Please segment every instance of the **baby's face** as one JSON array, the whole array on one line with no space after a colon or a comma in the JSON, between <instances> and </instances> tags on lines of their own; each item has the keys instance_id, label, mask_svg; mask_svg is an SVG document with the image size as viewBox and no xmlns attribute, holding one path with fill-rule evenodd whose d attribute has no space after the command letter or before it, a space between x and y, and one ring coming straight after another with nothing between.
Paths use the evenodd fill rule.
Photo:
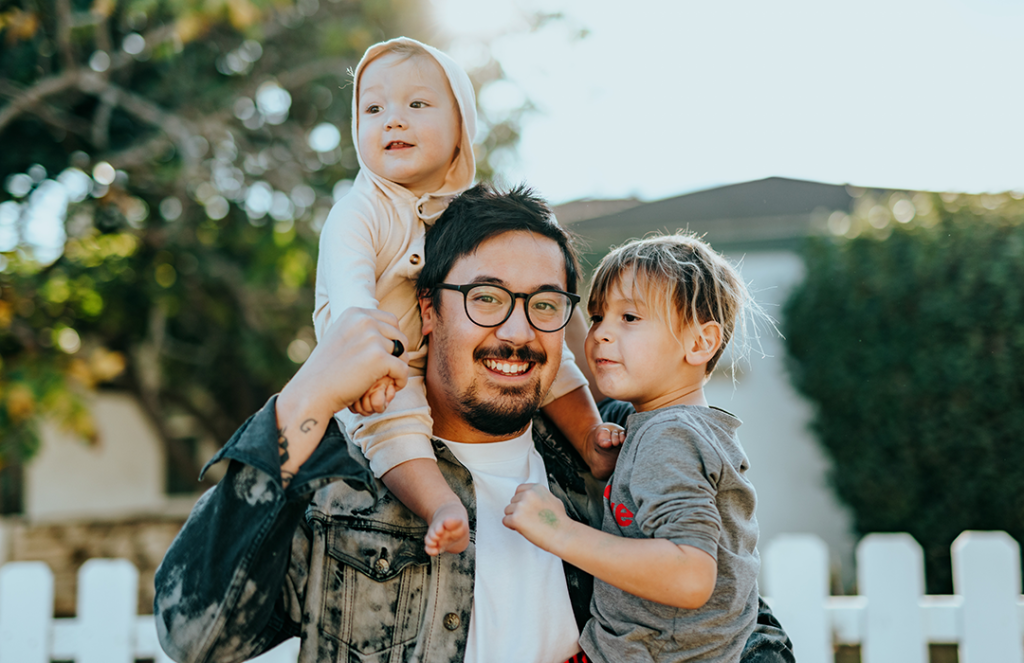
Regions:
<instances>
[{"instance_id":1,"label":"baby's face","mask_svg":"<svg viewBox=\"0 0 1024 663\"><path fill-rule=\"evenodd\" d=\"M439 64L431 58L423 56L407 56L391 53L375 59L363 69L358 84L359 103L357 107L358 137L360 154L365 165L377 175L403 186L418 196L440 189L460 141L461 125L457 104L446 77Z\"/></svg>"}]
</instances>

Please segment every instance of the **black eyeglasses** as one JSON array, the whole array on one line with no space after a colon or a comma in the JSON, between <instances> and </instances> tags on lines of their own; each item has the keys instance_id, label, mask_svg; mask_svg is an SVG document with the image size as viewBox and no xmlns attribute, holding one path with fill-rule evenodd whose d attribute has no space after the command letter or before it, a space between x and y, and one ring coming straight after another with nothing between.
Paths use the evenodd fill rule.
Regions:
<instances>
[{"instance_id":1,"label":"black eyeglasses","mask_svg":"<svg viewBox=\"0 0 1024 663\"><path fill-rule=\"evenodd\" d=\"M581 300L578 295L557 290L540 290L533 293L515 293L501 286L490 284L473 284L457 285L441 283L436 288L458 291L463 294L466 314L472 322L481 327L490 328L502 325L511 315L517 298L525 299L525 311L528 322L537 330L543 332L557 332L568 324L576 304Z\"/></svg>"}]
</instances>

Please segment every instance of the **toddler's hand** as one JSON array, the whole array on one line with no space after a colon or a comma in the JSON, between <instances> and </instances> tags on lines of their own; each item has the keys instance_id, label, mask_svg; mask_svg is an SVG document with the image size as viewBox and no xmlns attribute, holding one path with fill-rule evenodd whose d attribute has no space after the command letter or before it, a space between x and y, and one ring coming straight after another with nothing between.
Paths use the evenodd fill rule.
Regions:
<instances>
[{"instance_id":1,"label":"toddler's hand","mask_svg":"<svg viewBox=\"0 0 1024 663\"><path fill-rule=\"evenodd\" d=\"M375 382L359 399L349 406L349 411L366 417L371 414L384 412L394 397L397 391L397 386L394 380L388 376L384 376Z\"/></svg>"},{"instance_id":2,"label":"toddler's hand","mask_svg":"<svg viewBox=\"0 0 1024 663\"><path fill-rule=\"evenodd\" d=\"M518 532L537 546L550 552L561 541L571 534L567 531L574 523L567 518L563 503L551 494L547 488L539 484L520 484L510 503L504 510L505 515L502 522L505 526Z\"/></svg>"},{"instance_id":3,"label":"toddler's hand","mask_svg":"<svg viewBox=\"0 0 1024 663\"><path fill-rule=\"evenodd\" d=\"M619 425L612 423L603 423L593 427L588 434L587 447L590 452L589 456L586 460L592 472L596 478L603 479L609 477L614 469L620 448L625 439L625 430Z\"/></svg>"},{"instance_id":4,"label":"toddler's hand","mask_svg":"<svg viewBox=\"0 0 1024 663\"><path fill-rule=\"evenodd\" d=\"M591 431L590 435L595 436L596 445L600 448L605 449L610 449L615 447L619 447L624 443L625 437L625 429L617 424L613 423L603 423L594 427Z\"/></svg>"}]
</instances>

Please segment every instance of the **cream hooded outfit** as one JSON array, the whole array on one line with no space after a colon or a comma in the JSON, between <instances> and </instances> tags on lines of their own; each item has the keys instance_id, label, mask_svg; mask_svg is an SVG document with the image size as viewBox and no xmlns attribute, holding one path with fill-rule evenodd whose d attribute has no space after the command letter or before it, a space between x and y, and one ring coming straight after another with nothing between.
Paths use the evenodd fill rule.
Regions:
<instances>
[{"instance_id":1,"label":"cream hooded outfit","mask_svg":"<svg viewBox=\"0 0 1024 663\"><path fill-rule=\"evenodd\" d=\"M372 471L379 477L398 464L417 458L434 458L431 442L432 421L425 393L423 375L427 350L422 334L415 283L423 264L425 228L434 223L455 196L472 186L475 175L475 160L472 146L476 131L475 95L468 75L449 56L431 47L403 37L369 47L355 70L352 121L353 143L356 147L360 169L350 191L334 205L323 228L320 239L313 320L317 339L321 339L335 315L350 307L375 308L394 314L410 345L407 350L411 371L407 386L398 392L384 413L363 417L347 411L338 412L339 421L369 460ZM440 190L417 198L409 190L375 174L366 167L359 151L358 128L358 86L362 69L390 45L403 42L423 48L439 63L446 75L462 116L460 147ZM545 405L587 383L564 343L562 363L556 380L548 394Z\"/></svg>"}]
</instances>

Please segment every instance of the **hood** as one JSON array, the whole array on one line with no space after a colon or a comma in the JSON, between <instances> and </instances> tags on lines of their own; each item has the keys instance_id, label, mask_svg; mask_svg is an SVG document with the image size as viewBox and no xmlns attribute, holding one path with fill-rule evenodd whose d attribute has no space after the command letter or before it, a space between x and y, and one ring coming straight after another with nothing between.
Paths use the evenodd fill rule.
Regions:
<instances>
[{"instance_id":1,"label":"hood","mask_svg":"<svg viewBox=\"0 0 1024 663\"><path fill-rule=\"evenodd\" d=\"M363 68L389 46L398 43L406 43L420 47L435 59L445 73L461 114L461 137L458 155L449 168L444 184L438 192L427 193L420 200L418 216L425 220L433 220L444 210L449 199L472 186L475 175L475 158L473 148L476 132L477 119L473 86L465 70L444 53L430 46L406 37L399 37L388 41L378 43L368 48L355 69L352 105L352 138L357 154L361 175L367 177L388 194L403 197L410 197L408 190L375 174L366 167L359 151L358 128L358 85Z\"/></svg>"}]
</instances>

